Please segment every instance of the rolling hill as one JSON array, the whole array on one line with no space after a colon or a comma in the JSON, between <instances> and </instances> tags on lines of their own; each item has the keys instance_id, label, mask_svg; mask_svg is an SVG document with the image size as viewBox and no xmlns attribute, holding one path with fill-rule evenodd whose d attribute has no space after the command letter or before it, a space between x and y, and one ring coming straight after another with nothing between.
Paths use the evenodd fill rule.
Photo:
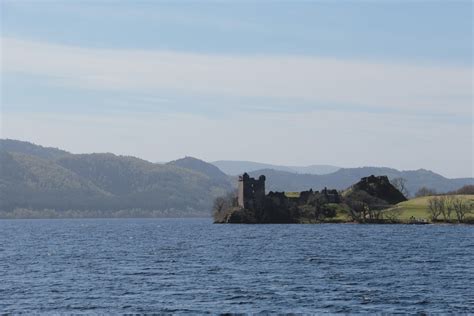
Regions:
<instances>
[{"instance_id":1,"label":"rolling hill","mask_svg":"<svg viewBox=\"0 0 474 316\"><path fill-rule=\"evenodd\" d=\"M192 158L187 158L167 164L156 164L134 157L119 156L112 154L86 154L75 155L64 152L56 156L57 150L42 147L35 150L30 143L19 142L13 146L4 146L0 142L0 211L11 211L17 208L23 208L36 210L51 209L59 211L73 210L82 211L115 211L127 209L155 210L166 211L172 215L208 215L214 198L223 194L232 188L229 178L215 167L202 161Z\"/></svg>"}]
</instances>

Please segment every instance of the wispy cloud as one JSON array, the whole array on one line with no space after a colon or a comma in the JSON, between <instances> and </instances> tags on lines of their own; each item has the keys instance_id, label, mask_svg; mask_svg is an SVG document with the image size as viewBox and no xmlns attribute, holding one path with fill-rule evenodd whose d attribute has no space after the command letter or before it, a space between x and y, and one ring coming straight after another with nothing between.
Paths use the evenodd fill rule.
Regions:
<instances>
[{"instance_id":1,"label":"wispy cloud","mask_svg":"<svg viewBox=\"0 0 474 316\"><path fill-rule=\"evenodd\" d=\"M411 110L466 115L472 113L472 67L435 66L404 64L376 63L328 58L292 56L262 55L219 55L186 53L170 51L120 50L94 49L7 38L2 38L2 75L11 72L40 75L56 78L56 83L88 89L113 90L148 93L158 91L186 94L204 94L218 96L287 98L296 100L345 104L349 106L364 106L390 110Z\"/></svg>"}]
</instances>

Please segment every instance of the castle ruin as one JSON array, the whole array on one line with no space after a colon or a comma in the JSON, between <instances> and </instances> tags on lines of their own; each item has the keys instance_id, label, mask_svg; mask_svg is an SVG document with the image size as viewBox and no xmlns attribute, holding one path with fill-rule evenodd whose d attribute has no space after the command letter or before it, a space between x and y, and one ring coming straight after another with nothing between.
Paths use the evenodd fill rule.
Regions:
<instances>
[{"instance_id":1,"label":"castle ruin","mask_svg":"<svg viewBox=\"0 0 474 316\"><path fill-rule=\"evenodd\" d=\"M263 207L265 196L265 181L266 179L264 175L261 175L258 179L252 178L246 173L239 177L238 188L238 205L243 208L248 209L255 209Z\"/></svg>"},{"instance_id":2,"label":"castle ruin","mask_svg":"<svg viewBox=\"0 0 474 316\"><path fill-rule=\"evenodd\" d=\"M340 203L341 199L338 190L329 190L325 187L321 192L313 190L298 192L270 192L267 196L265 190L265 182L266 178L263 174L257 179L251 177L245 172L242 176L239 176L238 189L238 206L245 209L252 210L262 210L265 206L266 197L278 205L288 204L288 202L294 203L298 205L306 204L310 198L316 195L324 198L329 203ZM289 195L288 193L293 193L294 196Z\"/></svg>"},{"instance_id":3,"label":"castle ruin","mask_svg":"<svg viewBox=\"0 0 474 316\"><path fill-rule=\"evenodd\" d=\"M391 185L386 176L377 177L373 176L364 178L344 192L344 196L338 191L324 188L320 191L311 190L296 192L279 192L271 191L266 194L265 187L266 176L262 175L255 179L245 173L238 178L238 195L216 204L214 216L216 222L223 223L304 223L314 222L339 221L336 217L338 213L351 215L355 221L374 220L369 213L361 215L361 219L356 219L354 212L362 212L355 208L363 207L364 212L373 208L387 207L407 199L396 188Z\"/></svg>"}]
</instances>

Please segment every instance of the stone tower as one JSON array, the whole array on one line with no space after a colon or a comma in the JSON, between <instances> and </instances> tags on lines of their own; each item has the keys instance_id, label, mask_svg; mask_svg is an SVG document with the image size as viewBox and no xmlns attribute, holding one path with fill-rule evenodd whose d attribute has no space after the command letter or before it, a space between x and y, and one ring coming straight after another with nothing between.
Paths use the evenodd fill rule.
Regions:
<instances>
[{"instance_id":1,"label":"stone tower","mask_svg":"<svg viewBox=\"0 0 474 316\"><path fill-rule=\"evenodd\" d=\"M266 179L264 175L261 175L258 179L252 178L246 173L239 177L238 190L238 203L240 207L247 209L253 210L262 208L264 203L265 195L265 181Z\"/></svg>"}]
</instances>

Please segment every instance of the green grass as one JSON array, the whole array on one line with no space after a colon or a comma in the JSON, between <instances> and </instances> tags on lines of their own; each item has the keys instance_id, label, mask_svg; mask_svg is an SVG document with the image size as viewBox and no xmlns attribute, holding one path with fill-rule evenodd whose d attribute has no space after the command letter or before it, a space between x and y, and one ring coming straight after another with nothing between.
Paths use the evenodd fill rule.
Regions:
<instances>
[{"instance_id":1,"label":"green grass","mask_svg":"<svg viewBox=\"0 0 474 316\"><path fill-rule=\"evenodd\" d=\"M415 198L398 204L390 209L384 210L384 212L392 212L396 214L395 221L399 220L403 223L409 222L411 217L418 219L423 219L430 221L431 219L428 210L428 200L434 196L427 196L425 197ZM333 218L328 218L322 221L326 223L331 222L350 222L350 218L348 215L347 205L333 204L336 209L336 216ZM453 198L461 198L465 200L469 203L474 204L474 195L454 195ZM307 218L301 218L300 223L318 223L320 222ZM474 219L474 212L466 216L466 219ZM457 216L453 213L450 218L455 222ZM384 219L388 220L391 218L384 215ZM443 220L442 215L437 219Z\"/></svg>"},{"instance_id":2,"label":"green grass","mask_svg":"<svg viewBox=\"0 0 474 316\"><path fill-rule=\"evenodd\" d=\"M422 197L411 199L407 201L397 204L394 209L400 211L399 219L404 221L409 220L412 216L418 219L425 219L429 220L430 218L428 211L428 200L433 196L425 196L427 197ZM456 195L455 198L459 197L468 201L471 203L474 203L474 195Z\"/></svg>"},{"instance_id":3,"label":"green grass","mask_svg":"<svg viewBox=\"0 0 474 316\"><path fill-rule=\"evenodd\" d=\"M299 198L301 193L302 192L284 192L285 196L289 198Z\"/></svg>"}]
</instances>

